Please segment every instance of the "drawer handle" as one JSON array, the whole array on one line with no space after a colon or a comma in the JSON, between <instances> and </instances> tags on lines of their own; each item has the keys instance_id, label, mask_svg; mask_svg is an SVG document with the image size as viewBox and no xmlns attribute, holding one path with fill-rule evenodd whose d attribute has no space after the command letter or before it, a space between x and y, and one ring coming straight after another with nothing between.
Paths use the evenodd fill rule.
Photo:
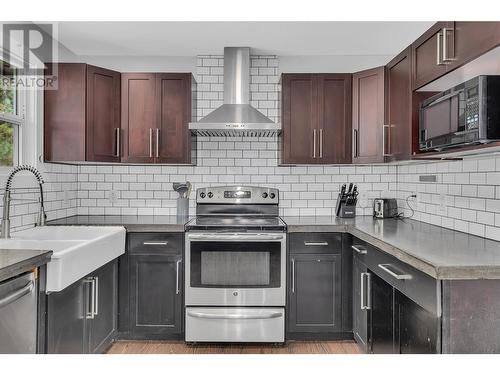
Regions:
<instances>
[{"instance_id":1,"label":"drawer handle","mask_svg":"<svg viewBox=\"0 0 500 375\"><path fill-rule=\"evenodd\" d=\"M367 253L367 249L364 246L360 245L353 245L350 247L358 253L361 254L365 254Z\"/></svg>"},{"instance_id":2,"label":"drawer handle","mask_svg":"<svg viewBox=\"0 0 500 375\"><path fill-rule=\"evenodd\" d=\"M316 242L304 241L304 245L307 246L328 246L328 242L324 241L320 242Z\"/></svg>"},{"instance_id":3,"label":"drawer handle","mask_svg":"<svg viewBox=\"0 0 500 375\"><path fill-rule=\"evenodd\" d=\"M144 244L142 245L149 246L166 246L168 243L168 241L146 241L142 243Z\"/></svg>"},{"instance_id":4,"label":"drawer handle","mask_svg":"<svg viewBox=\"0 0 500 375\"><path fill-rule=\"evenodd\" d=\"M195 312L189 311L187 314L192 317L207 319L246 319L244 320L253 319L271 319L281 317L284 315L280 312L275 312L260 314L233 314L215 313L211 313Z\"/></svg>"},{"instance_id":5,"label":"drawer handle","mask_svg":"<svg viewBox=\"0 0 500 375\"><path fill-rule=\"evenodd\" d=\"M26 285L10 294L0 300L0 308L2 308L6 306L20 298L29 293L33 290L34 286L34 282L33 281L29 281Z\"/></svg>"},{"instance_id":6,"label":"drawer handle","mask_svg":"<svg viewBox=\"0 0 500 375\"><path fill-rule=\"evenodd\" d=\"M380 264L377 266L386 272L390 275L399 280L408 280L412 278L412 276L408 274L401 273L397 273L390 269L389 267L395 268L393 265L389 264Z\"/></svg>"}]
</instances>

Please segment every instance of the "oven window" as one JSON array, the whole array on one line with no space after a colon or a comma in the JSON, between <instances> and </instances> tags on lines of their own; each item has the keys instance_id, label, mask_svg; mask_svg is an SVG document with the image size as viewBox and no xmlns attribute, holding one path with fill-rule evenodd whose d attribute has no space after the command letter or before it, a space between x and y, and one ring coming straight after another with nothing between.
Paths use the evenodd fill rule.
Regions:
<instances>
[{"instance_id":1,"label":"oven window","mask_svg":"<svg viewBox=\"0 0 500 375\"><path fill-rule=\"evenodd\" d=\"M275 242L191 242L191 256L190 263L191 287L222 288L228 287L235 288L271 288L280 287L281 257L281 243Z\"/></svg>"}]
</instances>

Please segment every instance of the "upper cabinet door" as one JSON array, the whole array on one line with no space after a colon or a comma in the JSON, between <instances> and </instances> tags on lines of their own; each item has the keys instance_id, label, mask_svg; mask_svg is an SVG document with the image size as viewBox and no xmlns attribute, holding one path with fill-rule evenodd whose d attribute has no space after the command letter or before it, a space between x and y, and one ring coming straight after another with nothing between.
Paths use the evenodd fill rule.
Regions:
<instances>
[{"instance_id":1,"label":"upper cabinet door","mask_svg":"<svg viewBox=\"0 0 500 375\"><path fill-rule=\"evenodd\" d=\"M413 64L413 88L418 88L445 74L447 69L447 52L443 53L445 46L447 49L449 53L449 33L443 34L443 28L446 30L453 26L453 23L445 22L439 22L434 25L412 44Z\"/></svg>"},{"instance_id":2,"label":"upper cabinet door","mask_svg":"<svg viewBox=\"0 0 500 375\"><path fill-rule=\"evenodd\" d=\"M351 89L352 74L319 74L317 79L318 85L318 115L319 117L317 143L317 162L322 164L341 163L351 163L351 116L352 112L351 103L352 96Z\"/></svg>"},{"instance_id":3,"label":"upper cabinet door","mask_svg":"<svg viewBox=\"0 0 500 375\"><path fill-rule=\"evenodd\" d=\"M191 163L191 135L187 125L191 119L191 74L156 74L157 126L155 130L155 155L157 162L166 163Z\"/></svg>"},{"instance_id":4,"label":"upper cabinet door","mask_svg":"<svg viewBox=\"0 0 500 375\"><path fill-rule=\"evenodd\" d=\"M450 59L449 70L456 68L485 53L500 44L500 22L496 21L492 22L466 21L456 21L448 34L448 44L452 46L450 53Z\"/></svg>"},{"instance_id":5,"label":"upper cabinet door","mask_svg":"<svg viewBox=\"0 0 500 375\"><path fill-rule=\"evenodd\" d=\"M130 162L151 163L155 161L154 151L155 133L157 127L156 123L155 102L155 73L124 73L122 76L122 105L121 109L122 113L121 120L122 137L123 143L122 161Z\"/></svg>"},{"instance_id":6,"label":"upper cabinet door","mask_svg":"<svg viewBox=\"0 0 500 375\"><path fill-rule=\"evenodd\" d=\"M86 131L87 139L87 161L118 162L120 157L120 73L113 71L93 66L87 66L87 127Z\"/></svg>"},{"instance_id":7,"label":"upper cabinet door","mask_svg":"<svg viewBox=\"0 0 500 375\"><path fill-rule=\"evenodd\" d=\"M65 64L57 64L58 86L57 90L44 90L44 160L50 162L71 161L85 161L86 155L86 109L85 105L86 101L86 72L87 66L84 64L63 63Z\"/></svg>"},{"instance_id":8,"label":"upper cabinet door","mask_svg":"<svg viewBox=\"0 0 500 375\"><path fill-rule=\"evenodd\" d=\"M384 67L374 68L353 74L352 83L353 81L352 126L353 131L352 136L353 140L352 145L352 157L353 163L375 163L384 161L383 151L384 111Z\"/></svg>"},{"instance_id":9,"label":"upper cabinet door","mask_svg":"<svg viewBox=\"0 0 500 375\"><path fill-rule=\"evenodd\" d=\"M384 154L386 161L399 160L405 160L410 158L412 145L411 100L411 50L409 46L408 48L393 59L386 67L386 125L384 125L383 134Z\"/></svg>"},{"instance_id":10,"label":"upper cabinet door","mask_svg":"<svg viewBox=\"0 0 500 375\"><path fill-rule=\"evenodd\" d=\"M286 164L307 164L316 163L319 157L318 142L318 131L317 86L315 74L283 74L282 79L282 128L281 163Z\"/></svg>"}]
</instances>

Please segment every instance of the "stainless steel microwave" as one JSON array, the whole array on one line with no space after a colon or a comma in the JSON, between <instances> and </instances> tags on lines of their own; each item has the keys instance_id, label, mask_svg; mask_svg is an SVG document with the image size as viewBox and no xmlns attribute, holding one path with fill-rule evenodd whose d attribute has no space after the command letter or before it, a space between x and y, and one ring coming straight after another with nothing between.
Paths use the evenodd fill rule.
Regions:
<instances>
[{"instance_id":1,"label":"stainless steel microwave","mask_svg":"<svg viewBox=\"0 0 500 375\"><path fill-rule=\"evenodd\" d=\"M431 97L421 103L419 115L419 138L420 150L436 150L478 143L485 143L500 140L500 75L482 75L469 80L448 90Z\"/></svg>"}]
</instances>

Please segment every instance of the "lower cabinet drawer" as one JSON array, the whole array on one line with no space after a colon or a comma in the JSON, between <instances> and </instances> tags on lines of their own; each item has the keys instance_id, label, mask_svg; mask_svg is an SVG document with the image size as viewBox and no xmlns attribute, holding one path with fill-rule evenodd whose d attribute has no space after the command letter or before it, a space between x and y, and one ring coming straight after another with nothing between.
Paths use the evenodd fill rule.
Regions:
<instances>
[{"instance_id":1,"label":"lower cabinet drawer","mask_svg":"<svg viewBox=\"0 0 500 375\"><path fill-rule=\"evenodd\" d=\"M192 307L186 309L185 341L190 342L284 342L284 336L285 314L284 308L200 308Z\"/></svg>"},{"instance_id":2,"label":"lower cabinet drawer","mask_svg":"<svg viewBox=\"0 0 500 375\"><path fill-rule=\"evenodd\" d=\"M329 254L336 253L340 253L342 248L342 233L314 233L291 233L289 236L290 253L325 253Z\"/></svg>"}]
</instances>

